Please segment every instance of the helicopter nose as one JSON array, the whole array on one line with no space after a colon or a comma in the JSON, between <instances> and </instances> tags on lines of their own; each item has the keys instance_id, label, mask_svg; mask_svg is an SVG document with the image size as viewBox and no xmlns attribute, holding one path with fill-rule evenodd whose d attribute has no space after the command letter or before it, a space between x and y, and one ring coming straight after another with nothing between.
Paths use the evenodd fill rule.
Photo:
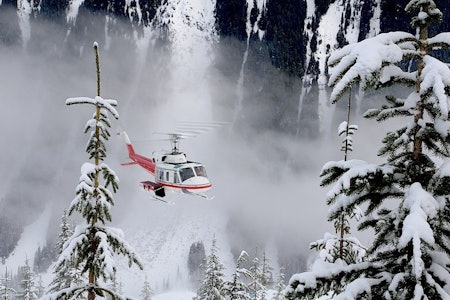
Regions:
<instances>
[{"instance_id":1,"label":"helicopter nose","mask_svg":"<svg viewBox=\"0 0 450 300\"><path fill-rule=\"evenodd\" d=\"M190 192L196 193L200 193L208 191L211 187L211 183L207 177L201 176L196 176L191 178L190 178L183 182L183 184L185 184L189 186L188 188Z\"/></svg>"}]
</instances>

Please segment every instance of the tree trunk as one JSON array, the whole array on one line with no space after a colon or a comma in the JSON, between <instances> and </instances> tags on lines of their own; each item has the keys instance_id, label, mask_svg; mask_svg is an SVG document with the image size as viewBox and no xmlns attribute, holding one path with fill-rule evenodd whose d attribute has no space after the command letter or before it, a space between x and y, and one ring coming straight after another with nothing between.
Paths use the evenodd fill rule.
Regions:
<instances>
[{"instance_id":1,"label":"tree trunk","mask_svg":"<svg viewBox=\"0 0 450 300\"><path fill-rule=\"evenodd\" d=\"M419 54L417 75L416 82L416 91L419 95L421 84L421 76L424 66L424 62L423 60L424 56L428 54L428 50L427 48L426 41L428 38L428 24L420 25L419 32ZM417 136L420 127L418 123L423 117L424 113L424 108L423 99L420 99L416 107L417 113L414 117L414 121L415 127L414 132L413 153L413 157L416 162L419 163L421 152L422 154L422 141L421 137ZM424 11L428 11L428 6L424 6Z\"/></svg>"}]
</instances>

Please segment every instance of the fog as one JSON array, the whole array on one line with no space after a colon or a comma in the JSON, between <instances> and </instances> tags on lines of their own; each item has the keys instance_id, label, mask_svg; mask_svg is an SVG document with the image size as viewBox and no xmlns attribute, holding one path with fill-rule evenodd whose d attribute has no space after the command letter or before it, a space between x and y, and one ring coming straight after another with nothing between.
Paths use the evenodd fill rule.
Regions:
<instances>
[{"instance_id":1,"label":"fog","mask_svg":"<svg viewBox=\"0 0 450 300\"><path fill-rule=\"evenodd\" d=\"M234 123L238 78L218 68L214 62L230 45L218 45L214 49L192 40L184 46L192 48L166 52L155 46L150 39L141 41L145 46L138 54L131 44L117 42L107 46L100 44L101 96L118 100L119 120L113 120L106 162L115 170L121 180L112 219L117 224L141 224L142 220L146 220L145 226L169 221L181 214L194 217L205 212L204 207L228 216L227 230L231 249L235 251L264 247L269 238L275 240L280 256L305 260L310 254L309 243L322 237L324 232L334 230L327 221L326 190L319 186L319 176L322 165L328 161L342 159L343 155L339 151L340 143L334 133L311 140L275 130L255 128L253 124L263 123L271 116L263 114L248 120L242 115L239 123ZM52 205L54 212L53 234L59 230L58 225L62 210L68 207L73 198L82 163L89 159L84 149L88 138L83 132L85 122L92 116L92 108L80 106L69 107L65 105L65 98L83 96L94 97L96 93L96 76L93 50L85 46L79 56L53 56L19 49L2 48L0 52L0 96L1 102L0 135L4 141L1 159L0 204L2 217L19 220L26 224L34 220L46 205ZM138 181L151 179L149 174L135 166L124 167L119 164L127 160L127 153L122 139L114 134L120 128L126 130L139 153L150 156L152 152L171 147L167 142L155 141L154 132L170 132L181 121L220 121L228 124L191 139L182 140L180 147L190 159L204 163L214 186L209 195L215 199L209 200L186 196L174 196L172 206L150 200L139 188ZM355 143L355 156L375 156L376 147L369 143L359 142L357 136ZM377 132L363 121L355 121L361 122L358 134L376 136ZM242 57L236 56L229 64L240 66ZM251 82L254 75L250 71L244 76ZM270 107L258 110L270 114ZM58 44L49 40L48 44Z\"/></svg>"}]
</instances>

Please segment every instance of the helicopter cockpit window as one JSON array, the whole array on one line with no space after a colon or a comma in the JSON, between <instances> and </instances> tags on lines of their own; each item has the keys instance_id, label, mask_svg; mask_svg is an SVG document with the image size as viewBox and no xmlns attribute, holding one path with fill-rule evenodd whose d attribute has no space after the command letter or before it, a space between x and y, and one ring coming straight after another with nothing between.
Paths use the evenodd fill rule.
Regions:
<instances>
[{"instance_id":1,"label":"helicopter cockpit window","mask_svg":"<svg viewBox=\"0 0 450 300\"><path fill-rule=\"evenodd\" d=\"M180 175L181 179L181 181L184 181L190 178L195 176L193 169L189 167L187 167L179 170Z\"/></svg>"},{"instance_id":2,"label":"helicopter cockpit window","mask_svg":"<svg viewBox=\"0 0 450 300\"><path fill-rule=\"evenodd\" d=\"M194 169L197 176L200 176L207 177L205 168L202 166L195 166Z\"/></svg>"}]
</instances>

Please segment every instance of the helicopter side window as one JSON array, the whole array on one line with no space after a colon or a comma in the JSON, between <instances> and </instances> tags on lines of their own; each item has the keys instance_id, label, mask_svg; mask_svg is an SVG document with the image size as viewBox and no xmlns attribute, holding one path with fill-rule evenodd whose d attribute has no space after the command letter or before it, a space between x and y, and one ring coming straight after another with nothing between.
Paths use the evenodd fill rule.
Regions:
<instances>
[{"instance_id":1,"label":"helicopter side window","mask_svg":"<svg viewBox=\"0 0 450 300\"><path fill-rule=\"evenodd\" d=\"M157 170L157 176L158 180L162 181L163 179L164 181L164 172L161 170Z\"/></svg>"},{"instance_id":2,"label":"helicopter side window","mask_svg":"<svg viewBox=\"0 0 450 300\"><path fill-rule=\"evenodd\" d=\"M195 166L194 169L197 176L200 176L207 177L205 168L202 166Z\"/></svg>"},{"instance_id":3,"label":"helicopter side window","mask_svg":"<svg viewBox=\"0 0 450 300\"><path fill-rule=\"evenodd\" d=\"M176 171L174 174L174 183L180 183L179 176L179 175Z\"/></svg>"},{"instance_id":4,"label":"helicopter side window","mask_svg":"<svg viewBox=\"0 0 450 300\"><path fill-rule=\"evenodd\" d=\"M192 168L188 167L180 169L181 182L182 181L184 181L195 176L194 171Z\"/></svg>"}]
</instances>

